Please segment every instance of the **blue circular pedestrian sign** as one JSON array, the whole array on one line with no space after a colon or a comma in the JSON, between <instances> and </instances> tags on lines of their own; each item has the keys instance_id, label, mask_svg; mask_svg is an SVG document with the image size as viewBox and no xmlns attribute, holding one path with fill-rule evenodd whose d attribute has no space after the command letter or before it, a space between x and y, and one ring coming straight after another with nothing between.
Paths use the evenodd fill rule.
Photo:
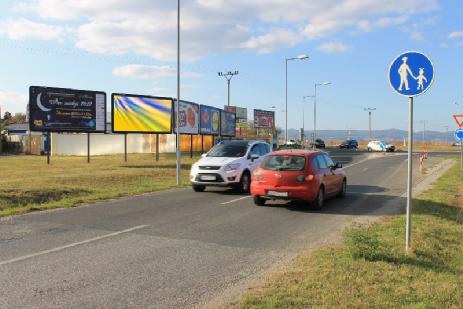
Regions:
<instances>
[{"instance_id":1,"label":"blue circular pedestrian sign","mask_svg":"<svg viewBox=\"0 0 463 309\"><path fill-rule=\"evenodd\" d=\"M432 84L434 77L434 68L430 59L422 53L412 51L403 53L396 58L391 64L389 72L389 79L391 87L399 94L408 97L412 97L417 96L427 91Z\"/></svg>"},{"instance_id":2,"label":"blue circular pedestrian sign","mask_svg":"<svg viewBox=\"0 0 463 309\"><path fill-rule=\"evenodd\" d=\"M463 140L463 129L457 129L455 132L455 137L457 141L462 142Z\"/></svg>"}]
</instances>

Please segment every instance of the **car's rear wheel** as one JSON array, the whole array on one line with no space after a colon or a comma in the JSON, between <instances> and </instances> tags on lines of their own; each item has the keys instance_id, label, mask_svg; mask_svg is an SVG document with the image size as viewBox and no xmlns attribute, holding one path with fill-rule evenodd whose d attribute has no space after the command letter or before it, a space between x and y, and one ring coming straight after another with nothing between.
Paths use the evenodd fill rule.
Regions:
<instances>
[{"instance_id":1,"label":"car's rear wheel","mask_svg":"<svg viewBox=\"0 0 463 309\"><path fill-rule=\"evenodd\" d=\"M259 196L255 196L253 197L254 203L255 205L260 206L265 206L266 200L263 198Z\"/></svg>"},{"instance_id":2,"label":"car's rear wheel","mask_svg":"<svg viewBox=\"0 0 463 309\"><path fill-rule=\"evenodd\" d=\"M324 187L320 187L319 191L316 198L312 203L313 208L317 210L321 210L323 208L325 196L324 195Z\"/></svg>"},{"instance_id":3,"label":"car's rear wheel","mask_svg":"<svg viewBox=\"0 0 463 309\"><path fill-rule=\"evenodd\" d=\"M344 179L340 190L338 196L338 197L343 198L346 196L347 188L347 183L346 179Z\"/></svg>"},{"instance_id":4,"label":"car's rear wheel","mask_svg":"<svg viewBox=\"0 0 463 309\"><path fill-rule=\"evenodd\" d=\"M207 186L201 185L192 185L193 190L196 192L201 192L205 191L206 187Z\"/></svg>"}]
</instances>

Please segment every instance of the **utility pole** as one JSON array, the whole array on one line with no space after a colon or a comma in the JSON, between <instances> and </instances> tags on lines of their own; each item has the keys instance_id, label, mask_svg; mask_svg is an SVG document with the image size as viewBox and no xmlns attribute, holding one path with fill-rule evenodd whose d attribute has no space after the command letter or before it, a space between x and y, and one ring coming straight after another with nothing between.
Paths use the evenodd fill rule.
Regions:
<instances>
[{"instance_id":1,"label":"utility pole","mask_svg":"<svg viewBox=\"0 0 463 309\"><path fill-rule=\"evenodd\" d=\"M230 86L232 77L239 74L239 72L237 71L229 71L227 72L218 72L218 76L222 76L227 80L228 92L228 101L227 105L230 106Z\"/></svg>"},{"instance_id":2,"label":"utility pole","mask_svg":"<svg viewBox=\"0 0 463 309\"><path fill-rule=\"evenodd\" d=\"M377 109L375 108L364 108L364 111L367 111L369 115L369 141L373 140L372 139L372 133L371 135L372 129L372 123L371 121L372 111L374 111Z\"/></svg>"}]
</instances>

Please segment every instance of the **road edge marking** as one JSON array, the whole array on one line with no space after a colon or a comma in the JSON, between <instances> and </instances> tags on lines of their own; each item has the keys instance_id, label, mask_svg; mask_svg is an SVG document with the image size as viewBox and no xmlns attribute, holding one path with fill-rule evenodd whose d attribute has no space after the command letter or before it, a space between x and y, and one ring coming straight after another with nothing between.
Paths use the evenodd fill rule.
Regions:
<instances>
[{"instance_id":1,"label":"road edge marking","mask_svg":"<svg viewBox=\"0 0 463 309\"><path fill-rule=\"evenodd\" d=\"M221 203L219 204L223 205L232 203L245 199L252 197L249 195L250 196L246 196L239 198L229 201Z\"/></svg>"},{"instance_id":2,"label":"road edge marking","mask_svg":"<svg viewBox=\"0 0 463 309\"><path fill-rule=\"evenodd\" d=\"M62 246L42 251L35 253L30 254L7 260L0 262L0 266L1 266L21 261L29 259L43 255L60 251L70 248L93 242L107 238L116 236L122 234L127 233L147 227L147 225L141 225L137 226L123 230L104 235L77 242Z\"/></svg>"}]
</instances>

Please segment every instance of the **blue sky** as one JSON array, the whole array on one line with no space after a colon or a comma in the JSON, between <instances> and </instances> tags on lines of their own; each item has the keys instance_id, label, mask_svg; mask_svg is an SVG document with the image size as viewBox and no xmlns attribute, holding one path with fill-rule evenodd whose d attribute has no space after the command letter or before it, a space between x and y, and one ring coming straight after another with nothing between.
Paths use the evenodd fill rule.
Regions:
<instances>
[{"instance_id":1,"label":"blue sky","mask_svg":"<svg viewBox=\"0 0 463 309\"><path fill-rule=\"evenodd\" d=\"M313 106L310 98L304 103L302 97L314 93L314 82L331 81L332 85L318 88L318 129L368 129L368 119L364 107L377 107L373 115L373 129L407 128L407 99L392 92L387 79L390 62L402 51L419 50L431 57L436 70L434 84L428 92L415 100L415 125L420 129L424 120L428 129L442 131L457 127L451 115L458 112L463 113L463 97L461 80L463 41L463 4L458 0L327 0L313 1L271 0L237 1L215 0L182 0L182 99L223 108L227 98L226 80L216 75L218 71L239 70L239 75L233 78L231 88L231 104L248 108L250 118L252 108L267 109L276 105L277 125L284 128L285 78L285 59L308 53L310 60L288 62L288 116L290 129L302 126L302 109L306 117L306 129L312 129ZM3 0L0 4L0 103L2 111L25 112L29 85L39 85L104 91L166 96L176 95L176 0L98 0Z\"/></svg>"}]
</instances>

